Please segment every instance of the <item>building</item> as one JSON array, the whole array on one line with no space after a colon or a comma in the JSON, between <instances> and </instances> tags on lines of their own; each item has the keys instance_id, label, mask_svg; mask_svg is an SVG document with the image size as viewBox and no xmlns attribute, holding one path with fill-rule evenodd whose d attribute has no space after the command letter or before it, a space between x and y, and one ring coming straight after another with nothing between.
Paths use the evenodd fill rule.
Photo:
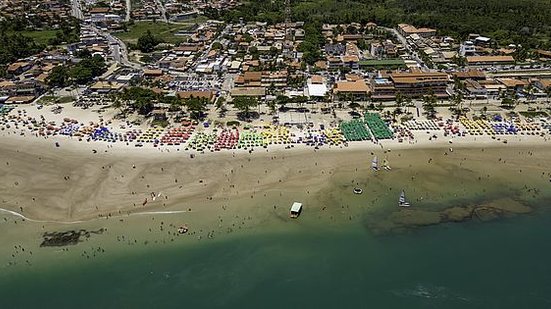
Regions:
<instances>
[{"instance_id":1,"label":"building","mask_svg":"<svg viewBox=\"0 0 551 309\"><path fill-rule=\"evenodd\" d=\"M340 99L346 98L351 96L355 99L361 100L366 99L370 91L368 86L362 78L361 80L349 81L340 81L336 83L334 87L333 92L336 97Z\"/></svg>"},{"instance_id":2,"label":"building","mask_svg":"<svg viewBox=\"0 0 551 309\"><path fill-rule=\"evenodd\" d=\"M410 73L394 73L390 74L390 78L394 84L395 89L397 93L414 98L418 98L431 93L440 98L446 98L450 95L447 92L447 87L449 82L449 78L447 74L438 72L412 72Z\"/></svg>"},{"instance_id":3,"label":"building","mask_svg":"<svg viewBox=\"0 0 551 309\"><path fill-rule=\"evenodd\" d=\"M397 29L400 34L405 37L416 34L417 35L424 38L428 38L436 35L436 31L435 29L427 28L417 28L411 25L407 24L398 24L398 28Z\"/></svg>"},{"instance_id":4,"label":"building","mask_svg":"<svg viewBox=\"0 0 551 309\"><path fill-rule=\"evenodd\" d=\"M539 79L534 81L534 86L538 88L540 90L545 92L546 91L549 89L551 89L551 79Z\"/></svg>"},{"instance_id":5,"label":"building","mask_svg":"<svg viewBox=\"0 0 551 309\"><path fill-rule=\"evenodd\" d=\"M287 81L288 73L285 69L280 71L274 71L276 72L268 71L263 71L261 74L261 85L267 87L273 86L276 87L283 87L287 86Z\"/></svg>"},{"instance_id":6,"label":"building","mask_svg":"<svg viewBox=\"0 0 551 309\"><path fill-rule=\"evenodd\" d=\"M467 93L468 98L472 98L483 99L487 98L487 94L488 94L487 88L486 88L477 81L472 79L469 79L465 80L465 89Z\"/></svg>"},{"instance_id":7,"label":"building","mask_svg":"<svg viewBox=\"0 0 551 309\"><path fill-rule=\"evenodd\" d=\"M476 52L476 49L474 43L471 41L465 41L464 43L460 45L460 49L459 52L462 57L470 56L474 56Z\"/></svg>"},{"instance_id":8,"label":"building","mask_svg":"<svg viewBox=\"0 0 551 309\"><path fill-rule=\"evenodd\" d=\"M467 59L467 64L471 66L482 66L501 65L505 65L514 64L515 60L512 56L468 56Z\"/></svg>"},{"instance_id":9,"label":"building","mask_svg":"<svg viewBox=\"0 0 551 309\"><path fill-rule=\"evenodd\" d=\"M328 89L323 77L319 75L313 75L307 85L307 96L311 97L322 98L327 94Z\"/></svg>"},{"instance_id":10,"label":"building","mask_svg":"<svg viewBox=\"0 0 551 309\"><path fill-rule=\"evenodd\" d=\"M101 93L119 92L124 86L123 84L116 82L114 82L98 81L89 88L94 92Z\"/></svg>"}]
</instances>

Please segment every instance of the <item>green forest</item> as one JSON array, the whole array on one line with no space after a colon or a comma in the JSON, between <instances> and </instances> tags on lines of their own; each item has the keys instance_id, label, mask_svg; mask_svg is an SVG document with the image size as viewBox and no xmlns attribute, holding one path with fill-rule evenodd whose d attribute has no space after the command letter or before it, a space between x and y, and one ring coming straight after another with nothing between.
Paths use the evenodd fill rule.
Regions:
<instances>
[{"instance_id":1,"label":"green forest","mask_svg":"<svg viewBox=\"0 0 551 309\"><path fill-rule=\"evenodd\" d=\"M393 27L399 23L408 23L418 26L436 27L441 35L449 35L462 40L470 33L477 33L489 36L503 44L518 43L522 44L526 47L550 49L551 32L551 0L460 0L340 0L291 0L292 12L292 19L296 21L332 23L340 23L355 22L366 23L372 21L383 26ZM241 16L246 21L260 20L272 23L284 21L283 0L250 0L237 9L225 12L213 12L213 17L222 16L225 20L236 22Z\"/></svg>"}]
</instances>

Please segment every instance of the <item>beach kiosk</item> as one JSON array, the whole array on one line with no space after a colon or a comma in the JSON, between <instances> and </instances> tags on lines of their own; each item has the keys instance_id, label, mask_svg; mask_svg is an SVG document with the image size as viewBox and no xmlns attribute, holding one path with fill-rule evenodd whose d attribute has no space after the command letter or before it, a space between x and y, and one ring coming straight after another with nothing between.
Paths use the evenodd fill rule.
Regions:
<instances>
[{"instance_id":1,"label":"beach kiosk","mask_svg":"<svg viewBox=\"0 0 551 309\"><path fill-rule=\"evenodd\" d=\"M294 202L291 207L290 212L290 217L292 218L296 218L300 215L302 208L302 203Z\"/></svg>"}]
</instances>

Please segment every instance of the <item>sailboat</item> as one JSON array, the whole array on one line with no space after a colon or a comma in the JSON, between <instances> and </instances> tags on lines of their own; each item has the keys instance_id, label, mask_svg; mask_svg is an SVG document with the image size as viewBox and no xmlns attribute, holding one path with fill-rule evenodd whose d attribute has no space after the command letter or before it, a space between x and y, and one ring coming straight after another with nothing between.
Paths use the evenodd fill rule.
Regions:
<instances>
[{"instance_id":1,"label":"sailboat","mask_svg":"<svg viewBox=\"0 0 551 309\"><path fill-rule=\"evenodd\" d=\"M411 206L409 202L406 201L405 193L402 189L399 199L399 207L409 207Z\"/></svg>"},{"instance_id":2,"label":"sailboat","mask_svg":"<svg viewBox=\"0 0 551 309\"><path fill-rule=\"evenodd\" d=\"M388 171L391 170L391 166L390 168L389 163L387 159L386 158L383 160L383 164L382 165L384 169Z\"/></svg>"},{"instance_id":3,"label":"sailboat","mask_svg":"<svg viewBox=\"0 0 551 309\"><path fill-rule=\"evenodd\" d=\"M374 156L371 163L372 169L375 171L379 170L378 164L378 160L377 156Z\"/></svg>"}]
</instances>

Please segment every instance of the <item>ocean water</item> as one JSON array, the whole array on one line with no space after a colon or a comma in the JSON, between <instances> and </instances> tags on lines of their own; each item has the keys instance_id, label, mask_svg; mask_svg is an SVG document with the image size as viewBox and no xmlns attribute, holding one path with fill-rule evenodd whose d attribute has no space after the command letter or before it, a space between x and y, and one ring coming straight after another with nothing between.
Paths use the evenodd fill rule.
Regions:
<instances>
[{"instance_id":1,"label":"ocean water","mask_svg":"<svg viewBox=\"0 0 551 309\"><path fill-rule=\"evenodd\" d=\"M109 231L70 248L70 252L60 252L58 248L37 248L44 228L36 224L0 220L0 308L211 308L551 308L551 187L547 152L537 152L538 160L524 160L525 153L496 150L490 154L455 153L439 160L437 152L407 153L407 161L399 161L399 153L394 154L392 172L373 173L368 166L358 169L354 163L337 170L324 188L298 187L283 194L275 187L256 198L245 197L228 201L228 210L216 210L205 219L201 212L161 217L136 217L117 220L91 222L77 228L97 229L108 223ZM507 217L487 222L476 220L411 228L396 227L397 198L401 189L405 189L413 206L411 212L432 216L447 208L494 204L533 207L532 213ZM189 222L197 234L184 236L172 242L166 230L159 230L159 220L166 226ZM295 199L305 202L304 215L294 221L287 218L288 205ZM13 259L9 256L20 241L36 254L18 253ZM80 254L100 246L107 251L89 259ZM353 186L363 187L364 195L352 195ZM5 266L4 261L17 261L17 267ZM216 230L213 240L206 235L211 230ZM118 241L121 234L127 235L125 241ZM507 156L507 163L501 163L501 156ZM25 258L33 262L31 266L25 265ZM200 220L204 227L196 228Z\"/></svg>"},{"instance_id":2,"label":"ocean water","mask_svg":"<svg viewBox=\"0 0 551 309\"><path fill-rule=\"evenodd\" d=\"M465 308L551 308L551 246L549 240L551 233L551 213L539 213L487 223L473 221L460 224L446 224L413 230L408 233L374 236L360 223L350 223L337 228L317 228L297 226L289 231L282 231L241 234L192 246L170 247L130 253L87 262L41 268L37 267L0 277L1 308L179 308L192 306L196 308Z\"/></svg>"}]
</instances>

